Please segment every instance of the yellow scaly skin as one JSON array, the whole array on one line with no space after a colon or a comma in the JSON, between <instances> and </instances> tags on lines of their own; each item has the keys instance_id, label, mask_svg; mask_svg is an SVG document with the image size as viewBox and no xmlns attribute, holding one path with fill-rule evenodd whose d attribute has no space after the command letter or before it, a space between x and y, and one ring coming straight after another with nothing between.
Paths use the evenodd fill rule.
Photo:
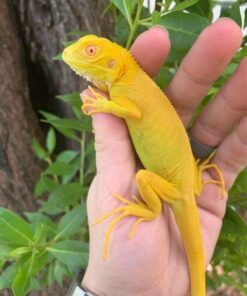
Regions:
<instances>
[{"instance_id":1,"label":"yellow scaly skin","mask_svg":"<svg viewBox=\"0 0 247 296\"><path fill-rule=\"evenodd\" d=\"M116 213L120 215L111 222L106 235L103 257L106 258L110 234L115 224L126 215L133 215L138 217L131 230L130 237L134 234L137 225L142 221L155 219L160 213L162 209L162 202L167 203L172 209L182 237L187 256L190 273L192 296L205 296L205 268L203 248L200 225L196 203L195 196L199 195L204 184L201 179L202 171L208 168L215 168L219 175L221 181L211 180L205 182L222 184L222 193L224 197L224 181L221 173L215 164L208 164L212 155L199 166L193 157L188 137L181 121L172 105L164 94L140 67L128 51L109 40L92 35L88 35L65 49L62 56L65 62L77 73L95 84L99 89L109 92L110 101L90 88L94 96L85 98L82 109L84 113L89 115L99 112L106 112L125 119L132 140L137 153L145 169L139 170L136 175L137 187L143 202L133 195L134 203L116 194L113 195L126 205L107 214L95 222L96 224Z\"/></svg>"}]
</instances>

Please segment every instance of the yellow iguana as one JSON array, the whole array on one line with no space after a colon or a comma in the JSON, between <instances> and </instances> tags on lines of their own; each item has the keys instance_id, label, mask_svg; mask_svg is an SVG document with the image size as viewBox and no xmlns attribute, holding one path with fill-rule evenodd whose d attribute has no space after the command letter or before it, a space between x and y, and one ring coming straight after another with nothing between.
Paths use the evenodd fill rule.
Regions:
<instances>
[{"instance_id":1,"label":"yellow iguana","mask_svg":"<svg viewBox=\"0 0 247 296\"><path fill-rule=\"evenodd\" d=\"M87 35L65 49L62 56L64 60L76 73L90 81L101 90L109 92L110 101L90 88L94 97L85 97L82 109L84 113L89 115L99 112L111 113L125 120L136 151L145 169L139 170L136 175L137 188L143 201L132 195L134 201L132 202L117 194L113 195L122 201L125 205L112 211L96 221L96 224L116 213L120 213L111 223L106 234L103 257L106 258L110 234L114 226L119 220L128 215L132 215L138 217L131 230L130 237L134 234L137 225L143 221L152 220L156 218L162 210L163 201L170 206L173 212L182 237L189 264L192 296L205 296L205 268L203 248L200 225L196 203L195 196L200 194L203 185L210 182L222 185L222 193L224 197L224 182L221 172L215 164L208 164L213 155L198 166L192 154L189 140L186 131L175 110L165 95L146 73L142 69L127 50L108 40L92 35ZM209 180L202 183L202 171L208 168L213 168L218 172L220 181L216 180Z\"/></svg>"}]
</instances>

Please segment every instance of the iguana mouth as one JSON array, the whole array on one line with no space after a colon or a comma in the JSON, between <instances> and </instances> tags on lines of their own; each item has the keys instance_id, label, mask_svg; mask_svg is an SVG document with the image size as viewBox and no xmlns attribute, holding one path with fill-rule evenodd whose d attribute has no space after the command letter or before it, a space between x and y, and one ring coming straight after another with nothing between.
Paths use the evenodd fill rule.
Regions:
<instances>
[{"instance_id":1,"label":"iguana mouth","mask_svg":"<svg viewBox=\"0 0 247 296\"><path fill-rule=\"evenodd\" d=\"M84 71L74 68L71 69L78 75L81 76L89 82L93 83L96 87L104 91L108 91L108 89L111 85L111 83L109 82L97 79L92 76L88 74Z\"/></svg>"}]
</instances>

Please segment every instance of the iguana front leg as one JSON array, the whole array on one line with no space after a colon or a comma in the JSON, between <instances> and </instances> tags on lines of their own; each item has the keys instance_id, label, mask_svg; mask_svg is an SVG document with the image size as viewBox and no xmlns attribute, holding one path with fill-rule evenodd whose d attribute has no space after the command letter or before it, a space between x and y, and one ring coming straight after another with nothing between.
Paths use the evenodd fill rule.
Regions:
<instances>
[{"instance_id":1,"label":"iguana front leg","mask_svg":"<svg viewBox=\"0 0 247 296\"><path fill-rule=\"evenodd\" d=\"M119 97L118 95L117 101L115 101L109 100L102 95L96 92L89 86L89 89L94 96L94 98L89 96L84 98L84 103L82 107L82 109L83 113L87 115L91 115L95 113L109 113L121 118L126 119L132 119L137 120L141 118L141 112L136 105L126 98L124 97Z\"/></svg>"},{"instance_id":2,"label":"iguana front leg","mask_svg":"<svg viewBox=\"0 0 247 296\"><path fill-rule=\"evenodd\" d=\"M171 204L179 199L179 191L171 184L167 181L154 173L147 170L139 170L136 175L136 179L138 190L144 202L139 201L137 197L133 196L136 202L132 202L116 194L113 195L127 205L116 209L115 209L96 221L95 224L97 224L114 214L119 213L121 214L112 220L106 234L104 246L103 258L106 259L109 242L110 235L115 224L119 221L124 217L130 215L138 217L137 221L133 225L131 230L129 236L132 237L136 228L142 221L155 219L160 213L162 209L162 201Z\"/></svg>"}]
</instances>

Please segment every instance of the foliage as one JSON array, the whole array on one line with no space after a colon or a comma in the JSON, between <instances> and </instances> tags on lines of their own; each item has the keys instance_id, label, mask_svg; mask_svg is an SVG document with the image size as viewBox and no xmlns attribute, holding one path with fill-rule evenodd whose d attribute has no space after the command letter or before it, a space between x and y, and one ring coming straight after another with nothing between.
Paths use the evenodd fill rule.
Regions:
<instances>
[{"instance_id":1,"label":"foliage","mask_svg":"<svg viewBox=\"0 0 247 296\"><path fill-rule=\"evenodd\" d=\"M0 278L0 290L11 287L15 296L26 295L29 290L38 290L57 281L61 286L64 278L73 276L79 267L86 267L88 255L88 231L85 202L89 186L95 173L95 160L93 140L90 135L92 128L90 118L83 115L80 111L81 102L78 93L60 95L56 97L70 105L74 113L74 118L61 118L45 111L40 112L43 117L42 121L47 123L50 127L46 137L46 143L44 148L34 137L32 145L37 157L46 164L46 168L42 173L34 191L34 197L39 199L40 207L37 212L25 213L25 219L4 208L0 208L0 268L2 272ZM169 31L172 47L166 63L162 68L156 79L159 86L164 88L172 78L182 60L197 38L202 30L212 22L213 12L213 7L217 4L221 6L221 16L227 16L233 19L241 26L246 26L247 20L241 18L240 8L244 1L233 2L220 2L209 0L167 0L163 3L156 2L156 8L151 14L149 9L143 7L143 0L111 0L102 15L112 12L115 20L115 35L113 39L120 44L129 48L134 39L143 31L154 25L161 25ZM212 269L208 274L208 286L217 289L223 282L227 285L234 285L247 295L247 276L246 272L247 260L247 226L236 210L245 215L247 207L247 170L244 170L239 176L234 186L231 190L229 202L221 233L212 263ZM239 63L247 53L246 42L245 38L241 48L235 56L222 76L218 79L197 111L197 115L233 72ZM80 145L80 151L66 150L56 155L56 131ZM77 37L84 36L88 32L74 31L69 34ZM223 268L221 273L216 272L219 265ZM53 60L61 60L60 53ZM71 42L67 42L63 45L67 46Z\"/></svg>"}]
</instances>

